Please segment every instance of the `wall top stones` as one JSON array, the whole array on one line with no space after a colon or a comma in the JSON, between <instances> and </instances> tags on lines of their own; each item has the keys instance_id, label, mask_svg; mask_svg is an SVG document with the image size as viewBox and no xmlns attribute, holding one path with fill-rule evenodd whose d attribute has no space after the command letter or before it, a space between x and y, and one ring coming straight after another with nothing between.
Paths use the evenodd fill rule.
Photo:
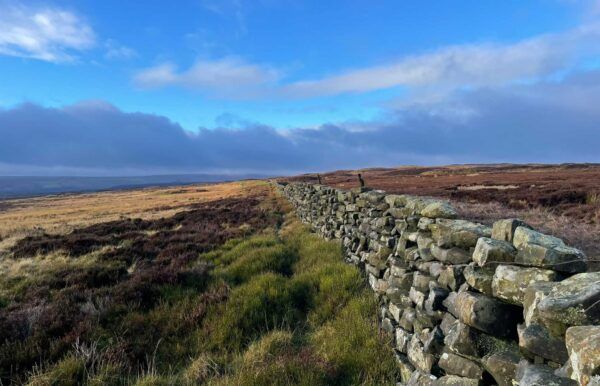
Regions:
<instances>
[{"instance_id":1,"label":"wall top stones","mask_svg":"<svg viewBox=\"0 0 600 386\"><path fill-rule=\"evenodd\" d=\"M394 350L401 372L401 385L489 385L593 384L600 381L600 356L585 354L589 351L596 353L600 346L600 273L587 273L586 255L557 238L537 232L520 219L499 220L491 227L458 218L458 213L448 202L428 197L388 194L382 191L365 188L346 190L303 183L277 183L278 189L295 207L299 217L325 238L341 240L347 261L363 269L380 302L381 327L394 339Z\"/></svg>"}]
</instances>

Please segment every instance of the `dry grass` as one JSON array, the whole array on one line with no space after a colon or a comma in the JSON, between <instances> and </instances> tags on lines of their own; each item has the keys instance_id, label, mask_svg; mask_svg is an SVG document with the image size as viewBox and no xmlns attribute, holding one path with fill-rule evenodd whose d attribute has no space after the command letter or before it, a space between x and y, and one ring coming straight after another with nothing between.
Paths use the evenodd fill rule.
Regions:
<instances>
[{"instance_id":1,"label":"dry grass","mask_svg":"<svg viewBox=\"0 0 600 386\"><path fill-rule=\"evenodd\" d=\"M42 233L55 234L65 234L75 229L95 224L127 218L138 218L150 220L172 216L176 213L192 207L196 204L227 198L252 197L265 192L267 185L260 181L244 181L210 185L194 185L182 187L148 188L135 190L50 196L2 201L0 211L0 255L23 237L37 235Z\"/></svg>"}]
</instances>

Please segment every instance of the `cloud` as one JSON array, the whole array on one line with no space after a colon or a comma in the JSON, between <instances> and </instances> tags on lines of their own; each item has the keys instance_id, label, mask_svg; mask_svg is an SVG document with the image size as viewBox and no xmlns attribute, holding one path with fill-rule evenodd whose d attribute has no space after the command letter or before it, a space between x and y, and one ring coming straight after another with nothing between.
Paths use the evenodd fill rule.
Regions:
<instances>
[{"instance_id":1,"label":"cloud","mask_svg":"<svg viewBox=\"0 0 600 386\"><path fill-rule=\"evenodd\" d=\"M154 88L170 86L177 86L205 91L217 95L226 95L234 97L246 96L250 94L254 95L263 92L277 82L281 76L279 71L269 67L248 63L236 57L228 57L218 60L199 60L189 69L181 72L177 70L176 66L170 63L161 64L141 71L134 77L134 83L138 86L144 88Z\"/></svg>"},{"instance_id":2,"label":"cloud","mask_svg":"<svg viewBox=\"0 0 600 386\"><path fill-rule=\"evenodd\" d=\"M599 54L600 22L586 24L561 33L542 35L508 44L487 43L446 46L430 52L408 56L384 64L351 70L318 79L285 82L284 72L271 67L248 63L238 58L227 58L210 61L199 61L188 70L179 73L173 64L164 64L140 71L134 79L138 85L148 88L176 86L205 91L227 97L282 98L308 98L338 95L348 93L364 93L397 87L407 88L412 95L443 96L450 92L461 88L492 87L525 81L534 81L577 66L582 60Z\"/></svg>"},{"instance_id":3,"label":"cloud","mask_svg":"<svg viewBox=\"0 0 600 386\"><path fill-rule=\"evenodd\" d=\"M512 82L546 76L564 68L586 55L595 54L600 52L597 42L600 37L600 24L588 24L560 34L548 34L520 41L513 44L470 44L445 47L430 53L409 56L392 63L360 69L347 71L341 74L316 80L299 81L283 87L288 95L307 97L366 92L401 86L412 88L434 87L438 89L452 89L468 87L497 86Z\"/></svg>"},{"instance_id":4,"label":"cloud","mask_svg":"<svg viewBox=\"0 0 600 386\"><path fill-rule=\"evenodd\" d=\"M124 112L106 102L92 101L62 108L45 108L31 103L0 111L0 163L4 170L38 173L55 170L85 170L89 174L139 174L209 172L286 174L309 171L407 164L431 164L497 162L600 162L600 112L593 103L600 99L600 70L574 74L559 81L549 81L500 87L456 91L443 101L394 110L380 120L349 124L343 123L323 125L317 129L299 128L283 131L254 123L242 129L223 128L212 130L202 129L195 133L186 132L177 124L164 117L149 114Z\"/></svg>"},{"instance_id":5,"label":"cloud","mask_svg":"<svg viewBox=\"0 0 600 386\"><path fill-rule=\"evenodd\" d=\"M106 51L104 55L106 59L113 60L127 60L132 59L138 56L138 54L135 50L131 48L121 44L115 40L109 39L104 44Z\"/></svg>"},{"instance_id":6,"label":"cloud","mask_svg":"<svg viewBox=\"0 0 600 386\"><path fill-rule=\"evenodd\" d=\"M50 7L37 7L27 6L10 1L0 1L0 54L37 59L52 62L61 62L70 61L75 58L74 52L80 51L91 48L95 43L95 35L93 30L76 14L63 9Z\"/></svg>"}]
</instances>

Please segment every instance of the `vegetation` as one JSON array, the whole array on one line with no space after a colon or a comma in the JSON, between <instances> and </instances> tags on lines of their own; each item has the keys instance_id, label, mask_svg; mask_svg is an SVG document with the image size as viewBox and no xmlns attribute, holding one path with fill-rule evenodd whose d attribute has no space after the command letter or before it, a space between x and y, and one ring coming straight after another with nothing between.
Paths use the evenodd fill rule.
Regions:
<instances>
[{"instance_id":1,"label":"vegetation","mask_svg":"<svg viewBox=\"0 0 600 386\"><path fill-rule=\"evenodd\" d=\"M377 305L356 268L343 262L339 244L322 240L291 218L282 224L281 204L272 197L220 200L167 218L152 220L123 220L92 225L61 236L43 234L16 243L11 250L13 256L0 262L0 352L0 375L3 383L42 385L103 384L171 385L176 384L242 385L335 384L393 384L397 376L397 368L386 337L379 334L377 326Z\"/></svg>"}]
</instances>

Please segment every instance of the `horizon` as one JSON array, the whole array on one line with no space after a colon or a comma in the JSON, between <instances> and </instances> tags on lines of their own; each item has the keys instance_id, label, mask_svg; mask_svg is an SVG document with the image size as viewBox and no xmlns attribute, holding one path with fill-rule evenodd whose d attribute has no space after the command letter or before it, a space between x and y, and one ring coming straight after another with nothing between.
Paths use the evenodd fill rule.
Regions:
<instances>
[{"instance_id":1,"label":"horizon","mask_svg":"<svg viewBox=\"0 0 600 386\"><path fill-rule=\"evenodd\" d=\"M600 91L600 0L485 1L438 4L431 2L382 0L376 3L360 0L322 4L311 0L187 0L170 7L158 1L123 4L111 1L42 0L34 2L0 0L0 157L0 175L43 177L130 177L205 174L243 175L247 174L284 175L407 165L438 166L455 164L600 163L600 111L597 107Z\"/></svg>"}]
</instances>

